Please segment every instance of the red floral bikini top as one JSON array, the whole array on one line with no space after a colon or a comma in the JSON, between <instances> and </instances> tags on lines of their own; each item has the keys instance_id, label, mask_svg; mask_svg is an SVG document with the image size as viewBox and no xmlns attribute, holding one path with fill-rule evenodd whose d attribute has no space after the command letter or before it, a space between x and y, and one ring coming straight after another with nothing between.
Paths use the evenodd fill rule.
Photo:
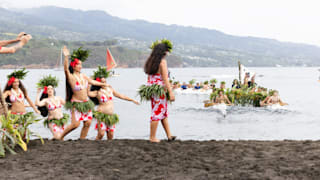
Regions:
<instances>
[{"instance_id":1,"label":"red floral bikini top","mask_svg":"<svg viewBox=\"0 0 320 180\"><path fill-rule=\"evenodd\" d=\"M110 101L114 100L113 99L113 92L112 94L111 90L107 89L107 91L103 89L100 89L101 93L102 91L100 98L100 102L104 103Z\"/></svg>"},{"instance_id":2,"label":"red floral bikini top","mask_svg":"<svg viewBox=\"0 0 320 180\"><path fill-rule=\"evenodd\" d=\"M49 111L53 111L57 109L62 107L61 102L60 104L60 101L58 105L56 105L50 100L49 99L48 107L47 107Z\"/></svg>"},{"instance_id":3,"label":"red floral bikini top","mask_svg":"<svg viewBox=\"0 0 320 180\"><path fill-rule=\"evenodd\" d=\"M82 82L83 82L83 78L84 79L82 74L80 74L80 78L76 76L75 77L77 80L73 90L75 91L79 91L83 89L86 89L88 86L88 81L86 80L84 80L85 81L83 86L81 83Z\"/></svg>"},{"instance_id":4,"label":"red floral bikini top","mask_svg":"<svg viewBox=\"0 0 320 180\"><path fill-rule=\"evenodd\" d=\"M19 87L18 94L12 89L11 90L10 101L13 103L19 101L19 102L23 102L24 100L24 95L22 91L20 89Z\"/></svg>"}]
</instances>

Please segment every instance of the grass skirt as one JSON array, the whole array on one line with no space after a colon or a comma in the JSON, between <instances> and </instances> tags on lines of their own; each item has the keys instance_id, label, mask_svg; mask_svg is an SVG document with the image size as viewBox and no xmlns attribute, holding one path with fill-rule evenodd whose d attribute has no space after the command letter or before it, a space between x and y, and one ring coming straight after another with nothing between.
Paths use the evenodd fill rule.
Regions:
<instances>
[{"instance_id":1,"label":"grass skirt","mask_svg":"<svg viewBox=\"0 0 320 180\"><path fill-rule=\"evenodd\" d=\"M93 117L97 119L99 121L104 123L108 126L111 126L118 123L119 122L119 118L117 114L109 115L96 111L93 112Z\"/></svg>"},{"instance_id":2,"label":"grass skirt","mask_svg":"<svg viewBox=\"0 0 320 180\"><path fill-rule=\"evenodd\" d=\"M51 123L55 123L54 124L60 127L62 127L68 122L69 118L69 114L63 113L63 117L60 119L54 119L48 120L47 118L44 122L44 125L45 127L49 127L50 122Z\"/></svg>"},{"instance_id":3,"label":"grass skirt","mask_svg":"<svg viewBox=\"0 0 320 180\"><path fill-rule=\"evenodd\" d=\"M167 99L170 99L169 94L169 93L165 91L164 87L162 85L154 84L152 85L141 85L138 91L138 93L140 96L141 101L148 101L152 99L152 97L161 97L166 96Z\"/></svg>"},{"instance_id":4,"label":"grass skirt","mask_svg":"<svg viewBox=\"0 0 320 180\"><path fill-rule=\"evenodd\" d=\"M65 107L65 109L70 110L72 110L74 107L78 112L85 113L86 113L93 110L95 106L93 102L90 100L89 100L85 102L69 102L71 101L66 102Z\"/></svg>"}]
</instances>

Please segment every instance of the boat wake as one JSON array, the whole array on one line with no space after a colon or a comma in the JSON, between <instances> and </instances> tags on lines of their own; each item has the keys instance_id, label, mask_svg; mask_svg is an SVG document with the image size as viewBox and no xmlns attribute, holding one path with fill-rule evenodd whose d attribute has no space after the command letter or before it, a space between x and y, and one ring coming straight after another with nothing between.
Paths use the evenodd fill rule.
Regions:
<instances>
[{"instance_id":1,"label":"boat wake","mask_svg":"<svg viewBox=\"0 0 320 180\"><path fill-rule=\"evenodd\" d=\"M221 106L217 105L219 106L213 106L208 108L202 107L199 108L195 107L176 107L175 106L174 111L183 112L189 112L200 113L204 114L214 112L224 115L234 115L253 114L251 113L258 114L284 114L299 113L296 111L294 111L287 108L280 108L260 107L251 107L231 106Z\"/></svg>"}]
</instances>

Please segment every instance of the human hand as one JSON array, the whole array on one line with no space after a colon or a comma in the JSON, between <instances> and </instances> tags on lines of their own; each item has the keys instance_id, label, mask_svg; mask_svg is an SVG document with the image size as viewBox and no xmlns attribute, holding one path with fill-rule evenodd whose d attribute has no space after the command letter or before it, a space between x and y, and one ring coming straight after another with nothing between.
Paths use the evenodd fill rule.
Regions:
<instances>
[{"instance_id":1,"label":"human hand","mask_svg":"<svg viewBox=\"0 0 320 180\"><path fill-rule=\"evenodd\" d=\"M131 101L137 105L141 105L140 104L138 101L134 100Z\"/></svg>"},{"instance_id":2,"label":"human hand","mask_svg":"<svg viewBox=\"0 0 320 180\"><path fill-rule=\"evenodd\" d=\"M20 32L17 37L17 39L21 40L21 38L25 35L27 34L24 32Z\"/></svg>"},{"instance_id":3,"label":"human hand","mask_svg":"<svg viewBox=\"0 0 320 180\"><path fill-rule=\"evenodd\" d=\"M23 44L23 45L27 43L28 43L29 40L33 38L32 37L31 35L26 35L21 37L21 41Z\"/></svg>"},{"instance_id":4,"label":"human hand","mask_svg":"<svg viewBox=\"0 0 320 180\"><path fill-rule=\"evenodd\" d=\"M70 51L68 50L66 46L64 46L63 51L64 56L69 56L70 55Z\"/></svg>"},{"instance_id":5,"label":"human hand","mask_svg":"<svg viewBox=\"0 0 320 180\"><path fill-rule=\"evenodd\" d=\"M172 101L175 101L175 96L173 92L171 90L169 93L170 99L168 100Z\"/></svg>"},{"instance_id":6,"label":"human hand","mask_svg":"<svg viewBox=\"0 0 320 180\"><path fill-rule=\"evenodd\" d=\"M35 110L36 114L39 114L40 116L41 112L37 109Z\"/></svg>"},{"instance_id":7,"label":"human hand","mask_svg":"<svg viewBox=\"0 0 320 180\"><path fill-rule=\"evenodd\" d=\"M37 90L37 94L39 94L41 92L42 88L38 88Z\"/></svg>"}]
</instances>

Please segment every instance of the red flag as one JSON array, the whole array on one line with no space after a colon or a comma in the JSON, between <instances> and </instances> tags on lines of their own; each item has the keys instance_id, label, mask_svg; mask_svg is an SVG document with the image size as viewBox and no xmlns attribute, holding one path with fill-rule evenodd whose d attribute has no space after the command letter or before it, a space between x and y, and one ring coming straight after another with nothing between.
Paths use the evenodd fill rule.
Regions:
<instances>
[{"instance_id":1,"label":"red flag","mask_svg":"<svg viewBox=\"0 0 320 180\"><path fill-rule=\"evenodd\" d=\"M117 66L117 65L109 49L107 49L107 52L106 57L107 55L106 61L107 71L108 71Z\"/></svg>"}]
</instances>

